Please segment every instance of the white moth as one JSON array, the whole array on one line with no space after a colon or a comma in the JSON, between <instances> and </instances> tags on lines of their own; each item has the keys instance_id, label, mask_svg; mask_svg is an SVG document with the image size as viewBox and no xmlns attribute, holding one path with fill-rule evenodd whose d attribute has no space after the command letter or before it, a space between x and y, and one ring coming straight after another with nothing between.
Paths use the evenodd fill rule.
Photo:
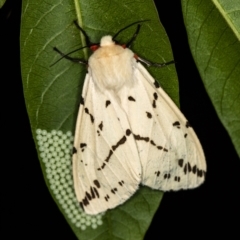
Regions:
<instances>
[{"instance_id":1,"label":"white moth","mask_svg":"<svg viewBox=\"0 0 240 240\"><path fill-rule=\"evenodd\" d=\"M136 192L140 184L145 185L151 188L165 191L195 188L204 182L206 166L203 150L196 135L186 119L177 107L169 97L140 63L136 61L136 57L132 51L114 43L111 36L103 36L99 47L90 57L88 63L88 73L85 78L80 107L76 125L73 153L73 169L74 187L76 195L81 207L89 214L97 214L122 204Z\"/></svg>"}]
</instances>

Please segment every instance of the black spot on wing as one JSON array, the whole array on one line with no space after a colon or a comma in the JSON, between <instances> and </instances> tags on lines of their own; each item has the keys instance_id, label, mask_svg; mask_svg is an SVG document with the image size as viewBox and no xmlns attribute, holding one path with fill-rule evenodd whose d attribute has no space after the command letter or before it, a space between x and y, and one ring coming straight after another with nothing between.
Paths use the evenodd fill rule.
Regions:
<instances>
[{"instance_id":1,"label":"black spot on wing","mask_svg":"<svg viewBox=\"0 0 240 240\"><path fill-rule=\"evenodd\" d=\"M100 188L100 182L99 184L98 180L94 180L93 182L97 187L97 188L93 186L90 186L90 194L87 190L85 193L85 195L81 202L79 202L80 207L83 209L85 208L83 207L89 205L90 201L97 197L98 198L100 197L99 193L97 189L98 188Z\"/></svg>"},{"instance_id":2,"label":"black spot on wing","mask_svg":"<svg viewBox=\"0 0 240 240\"><path fill-rule=\"evenodd\" d=\"M108 194L104 197L107 202L109 198L110 199L109 195Z\"/></svg>"},{"instance_id":3,"label":"black spot on wing","mask_svg":"<svg viewBox=\"0 0 240 240\"><path fill-rule=\"evenodd\" d=\"M188 134L184 134L184 138L186 138Z\"/></svg>"},{"instance_id":4,"label":"black spot on wing","mask_svg":"<svg viewBox=\"0 0 240 240\"><path fill-rule=\"evenodd\" d=\"M152 114L148 112L146 112L147 116L147 117L151 119L152 118Z\"/></svg>"},{"instance_id":5,"label":"black spot on wing","mask_svg":"<svg viewBox=\"0 0 240 240\"><path fill-rule=\"evenodd\" d=\"M192 126L190 124L187 120L186 125L187 129L188 128Z\"/></svg>"},{"instance_id":6,"label":"black spot on wing","mask_svg":"<svg viewBox=\"0 0 240 240\"><path fill-rule=\"evenodd\" d=\"M77 150L74 146L72 150L72 155L78 152L77 151Z\"/></svg>"},{"instance_id":7,"label":"black spot on wing","mask_svg":"<svg viewBox=\"0 0 240 240\"><path fill-rule=\"evenodd\" d=\"M86 197L82 199L82 202L84 206L86 206L90 203L89 202L86 196L84 196Z\"/></svg>"},{"instance_id":8,"label":"black spot on wing","mask_svg":"<svg viewBox=\"0 0 240 240\"><path fill-rule=\"evenodd\" d=\"M195 164L192 169L192 171L195 175L197 172L197 166Z\"/></svg>"},{"instance_id":9,"label":"black spot on wing","mask_svg":"<svg viewBox=\"0 0 240 240\"><path fill-rule=\"evenodd\" d=\"M158 178L160 174L160 171L156 171L155 173Z\"/></svg>"},{"instance_id":10,"label":"black spot on wing","mask_svg":"<svg viewBox=\"0 0 240 240\"><path fill-rule=\"evenodd\" d=\"M179 121L175 121L173 124L173 126L174 126L178 128L180 128L180 122Z\"/></svg>"},{"instance_id":11,"label":"black spot on wing","mask_svg":"<svg viewBox=\"0 0 240 240\"><path fill-rule=\"evenodd\" d=\"M85 149L87 145L86 143L80 143L80 147L82 152L84 152Z\"/></svg>"},{"instance_id":12,"label":"black spot on wing","mask_svg":"<svg viewBox=\"0 0 240 240\"><path fill-rule=\"evenodd\" d=\"M117 191L117 188L113 188L112 190L111 188L111 191L114 195Z\"/></svg>"},{"instance_id":13,"label":"black spot on wing","mask_svg":"<svg viewBox=\"0 0 240 240\"><path fill-rule=\"evenodd\" d=\"M101 122L98 127L99 127L99 128L102 132L103 128L103 122Z\"/></svg>"},{"instance_id":14,"label":"black spot on wing","mask_svg":"<svg viewBox=\"0 0 240 240\"><path fill-rule=\"evenodd\" d=\"M160 85L155 79L154 84L154 86L157 88L161 87L160 86Z\"/></svg>"},{"instance_id":15,"label":"black spot on wing","mask_svg":"<svg viewBox=\"0 0 240 240\"><path fill-rule=\"evenodd\" d=\"M155 142L152 140L150 140L150 143L154 146L156 146Z\"/></svg>"},{"instance_id":16,"label":"black spot on wing","mask_svg":"<svg viewBox=\"0 0 240 240\"><path fill-rule=\"evenodd\" d=\"M79 206L83 209L81 210L84 210L84 207L82 202L79 202Z\"/></svg>"},{"instance_id":17,"label":"black spot on wing","mask_svg":"<svg viewBox=\"0 0 240 240\"><path fill-rule=\"evenodd\" d=\"M150 140L150 143L154 146L156 146L158 150L162 150L166 152L168 152L168 149L165 148L161 146L157 146L155 142L152 140Z\"/></svg>"},{"instance_id":18,"label":"black spot on wing","mask_svg":"<svg viewBox=\"0 0 240 240\"><path fill-rule=\"evenodd\" d=\"M93 189L97 197L99 198L100 196L96 188L94 186Z\"/></svg>"},{"instance_id":19,"label":"black spot on wing","mask_svg":"<svg viewBox=\"0 0 240 240\"><path fill-rule=\"evenodd\" d=\"M104 160L107 162L108 162L113 153L113 152L114 151L110 150L108 155L106 159ZM102 168L105 166L105 163L103 163L104 165Z\"/></svg>"},{"instance_id":20,"label":"black spot on wing","mask_svg":"<svg viewBox=\"0 0 240 240\"><path fill-rule=\"evenodd\" d=\"M106 108L111 104L111 103L108 99L105 104Z\"/></svg>"},{"instance_id":21,"label":"black spot on wing","mask_svg":"<svg viewBox=\"0 0 240 240\"><path fill-rule=\"evenodd\" d=\"M87 144L85 143L80 143L80 148L83 148L87 146Z\"/></svg>"},{"instance_id":22,"label":"black spot on wing","mask_svg":"<svg viewBox=\"0 0 240 240\"><path fill-rule=\"evenodd\" d=\"M187 174L187 172L191 172L192 170L192 168L189 162L185 164L184 169L183 169L185 174Z\"/></svg>"},{"instance_id":23,"label":"black spot on wing","mask_svg":"<svg viewBox=\"0 0 240 240\"><path fill-rule=\"evenodd\" d=\"M180 182L180 176L175 176L174 179L174 181Z\"/></svg>"},{"instance_id":24,"label":"black spot on wing","mask_svg":"<svg viewBox=\"0 0 240 240\"><path fill-rule=\"evenodd\" d=\"M183 159L179 159L178 161L178 165L181 167L183 167L183 164L184 160Z\"/></svg>"},{"instance_id":25,"label":"black spot on wing","mask_svg":"<svg viewBox=\"0 0 240 240\"><path fill-rule=\"evenodd\" d=\"M155 108L156 108L156 102L157 101L153 100L152 107Z\"/></svg>"},{"instance_id":26,"label":"black spot on wing","mask_svg":"<svg viewBox=\"0 0 240 240\"><path fill-rule=\"evenodd\" d=\"M155 91L153 95L155 101L156 100L158 99L158 95Z\"/></svg>"},{"instance_id":27,"label":"black spot on wing","mask_svg":"<svg viewBox=\"0 0 240 240\"><path fill-rule=\"evenodd\" d=\"M156 108L156 100L158 99L158 95L155 91L153 94L153 99L154 97L153 101L152 106L154 108Z\"/></svg>"},{"instance_id":28,"label":"black spot on wing","mask_svg":"<svg viewBox=\"0 0 240 240\"><path fill-rule=\"evenodd\" d=\"M112 150L114 151L121 145L125 143L127 139L126 136L123 136L117 143L117 144L112 146Z\"/></svg>"},{"instance_id":29,"label":"black spot on wing","mask_svg":"<svg viewBox=\"0 0 240 240\"><path fill-rule=\"evenodd\" d=\"M95 194L94 189L93 187L90 187L91 197L94 199L95 198Z\"/></svg>"},{"instance_id":30,"label":"black spot on wing","mask_svg":"<svg viewBox=\"0 0 240 240\"><path fill-rule=\"evenodd\" d=\"M92 200L91 194L86 191L85 194L86 196L89 201Z\"/></svg>"},{"instance_id":31,"label":"black spot on wing","mask_svg":"<svg viewBox=\"0 0 240 240\"><path fill-rule=\"evenodd\" d=\"M93 181L93 182L97 188L100 188L101 187L99 181L97 179Z\"/></svg>"},{"instance_id":32,"label":"black spot on wing","mask_svg":"<svg viewBox=\"0 0 240 240\"><path fill-rule=\"evenodd\" d=\"M169 172L168 174L164 174L164 179L170 179L171 176Z\"/></svg>"},{"instance_id":33,"label":"black spot on wing","mask_svg":"<svg viewBox=\"0 0 240 240\"><path fill-rule=\"evenodd\" d=\"M137 139L138 141L141 140L148 142L149 142L149 137L143 137L139 135L133 134L136 141Z\"/></svg>"},{"instance_id":34,"label":"black spot on wing","mask_svg":"<svg viewBox=\"0 0 240 240\"><path fill-rule=\"evenodd\" d=\"M197 175L198 177L202 177L203 175L203 170L197 169Z\"/></svg>"},{"instance_id":35,"label":"black spot on wing","mask_svg":"<svg viewBox=\"0 0 240 240\"><path fill-rule=\"evenodd\" d=\"M137 101L131 96L129 96L128 99L130 101L135 101L133 102Z\"/></svg>"},{"instance_id":36,"label":"black spot on wing","mask_svg":"<svg viewBox=\"0 0 240 240\"><path fill-rule=\"evenodd\" d=\"M186 173L187 175L187 165L186 163L183 170L185 175Z\"/></svg>"},{"instance_id":37,"label":"black spot on wing","mask_svg":"<svg viewBox=\"0 0 240 240\"><path fill-rule=\"evenodd\" d=\"M178 165L181 167L183 167L183 171L186 176L187 173L191 173L192 171L192 173L197 175L199 177L205 177L206 173L204 170L199 169L196 165L192 166L191 166L190 162L188 162L184 164L184 160L183 159L179 159L178 161Z\"/></svg>"},{"instance_id":38,"label":"black spot on wing","mask_svg":"<svg viewBox=\"0 0 240 240\"><path fill-rule=\"evenodd\" d=\"M123 180L122 180L118 182L120 186L123 186L124 182Z\"/></svg>"},{"instance_id":39,"label":"black spot on wing","mask_svg":"<svg viewBox=\"0 0 240 240\"><path fill-rule=\"evenodd\" d=\"M84 105L84 99L81 95L80 104L83 105Z\"/></svg>"},{"instance_id":40,"label":"black spot on wing","mask_svg":"<svg viewBox=\"0 0 240 240\"><path fill-rule=\"evenodd\" d=\"M128 137L131 133L131 130L129 129L126 130L126 134Z\"/></svg>"},{"instance_id":41,"label":"black spot on wing","mask_svg":"<svg viewBox=\"0 0 240 240\"><path fill-rule=\"evenodd\" d=\"M133 134L135 140L138 141L144 141L149 142L154 146L156 146L158 150L162 150L166 152L168 152L168 149L165 148L161 146L157 146L155 142L148 137L144 137L136 134Z\"/></svg>"},{"instance_id":42,"label":"black spot on wing","mask_svg":"<svg viewBox=\"0 0 240 240\"><path fill-rule=\"evenodd\" d=\"M187 174L187 172L191 172L192 170L191 164L189 162L187 163L186 163L183 169L184 173Z\"/></svg>"},{"instance_id":43,"label":"black spot on wing","mask_svg":"<svg viewBox=\"0 0 240 240\"><path fill-rule=\"evenodd\" d=\"M85 113L89 115L90 117L91 122L94 123L94 118L92 114L90 113L89 112L88 108L85 108Z\"/></svg>"},{"instance_id":44,"label":"black spot on wing","mask_svg":"<svg viewBox=\"0 0 240 240\"><path fill-rule=\"evenodd\" d=\"M104 168L106 165L107 164L103 163L100 169L97 170L105 169ZM106 161L110 160L108 159L104 160Z\"/></svg>"},{"instance_id":45,"label":"black spot on wing","mask_svg":"<svg viewBox=\"0 0 240 240\"><path fill-rule=\"evenodd\" d=\"M165 148L161 146L157 146L158 151L159 150L162 150L166 152L168 152L168 149Z\"/></svg>"},{"instance_id":46,"label":"black spot on wing","mask_svg":"<svg viewBox=\"0 0 240 240\"><path fill-rule=\"evenodd\" d=\"M188 162L187 166L188 170L188 172L191 172L192 170L190 163Z\"/></svg>"}]
</instances>

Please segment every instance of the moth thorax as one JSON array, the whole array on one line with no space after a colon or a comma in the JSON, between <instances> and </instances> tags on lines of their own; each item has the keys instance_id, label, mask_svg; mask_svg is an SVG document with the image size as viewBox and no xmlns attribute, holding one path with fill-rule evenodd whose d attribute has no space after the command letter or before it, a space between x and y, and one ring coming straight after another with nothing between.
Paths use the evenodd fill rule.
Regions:
<instances>
[{"instance_id":1,"label":"moth thorax","mask_svg":"<svg viewBox=\"0 0 240 240\"><path fill-rule=\"evenodd\" d=\"M105 36L101 38L100 46L102 47L105 46L110 46L115 44L112 40L112 36Z\"/></svg>"}]
</instances>

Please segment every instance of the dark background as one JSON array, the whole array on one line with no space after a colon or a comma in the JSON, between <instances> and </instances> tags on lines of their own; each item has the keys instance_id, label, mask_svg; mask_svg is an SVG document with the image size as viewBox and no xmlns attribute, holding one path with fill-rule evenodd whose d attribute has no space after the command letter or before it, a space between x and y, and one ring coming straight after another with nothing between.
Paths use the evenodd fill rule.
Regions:
<instances>
[{"instance_id":1,"label":"dark background","mask_svg":"<svg viewBox=\"0 0 240 240\"><path fill-rule=\"evenodd\" d=\"M170 0L166 1L156 1L161 21L165 28L171 43L179 79L180 89L181 110L193 126L202 144L207 160L208 169L206 182L199 188L189 191L183 191L172 193L166 193L160 206L144 239L159 239L167 237L171 239L178 237L189 239L196 237L203 237L211 235L217 237L225 235L230 239L238 235L239 219L239 205L240 161L226 131L220 122L205 90L190 52L182 15L180 1ZM2 206L4 229L8 231L8 239L18 238L31 239L36 239L36 235L40 239L77 239L52 199L44 182L31 133L23 95L20 68L20 54L19 43L20 29L21 1L7 0L1 12L1 39L5 41L2 46L1 52L7 53L0 56L6 66L0 68L5 73L1 81L5 94L2 106L6 105L5 122L7 132L5 153L3 162L7 164L2 170L3 181L2 186L7 191L2 198L7 201Z\"/></svg>"}]
</instances>

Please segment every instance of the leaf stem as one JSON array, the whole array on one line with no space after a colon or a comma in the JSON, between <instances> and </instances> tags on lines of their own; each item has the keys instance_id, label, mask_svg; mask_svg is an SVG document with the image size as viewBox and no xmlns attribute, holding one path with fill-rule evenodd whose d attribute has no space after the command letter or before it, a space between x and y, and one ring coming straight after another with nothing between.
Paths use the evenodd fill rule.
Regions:
<instances>
[{"instance_id":1,"label":"leaf stem","mask_svg":"<svg viewBox=\"0 0 240 240\"><path fill-rule=\"evenodd\" d=\"M77 21L80 27L81 26L83 29L83 21L81 12L81 8L80 5L79 0L74 0L75 8L77 17ZM80 33L80 37L82 44L82 46L86 46L86 43L85 38L81 31L79 31ZM87 49L85 48L83 49L84 59L87 60L89 56L88 55Z\"/></svg>"}]
</instances>

